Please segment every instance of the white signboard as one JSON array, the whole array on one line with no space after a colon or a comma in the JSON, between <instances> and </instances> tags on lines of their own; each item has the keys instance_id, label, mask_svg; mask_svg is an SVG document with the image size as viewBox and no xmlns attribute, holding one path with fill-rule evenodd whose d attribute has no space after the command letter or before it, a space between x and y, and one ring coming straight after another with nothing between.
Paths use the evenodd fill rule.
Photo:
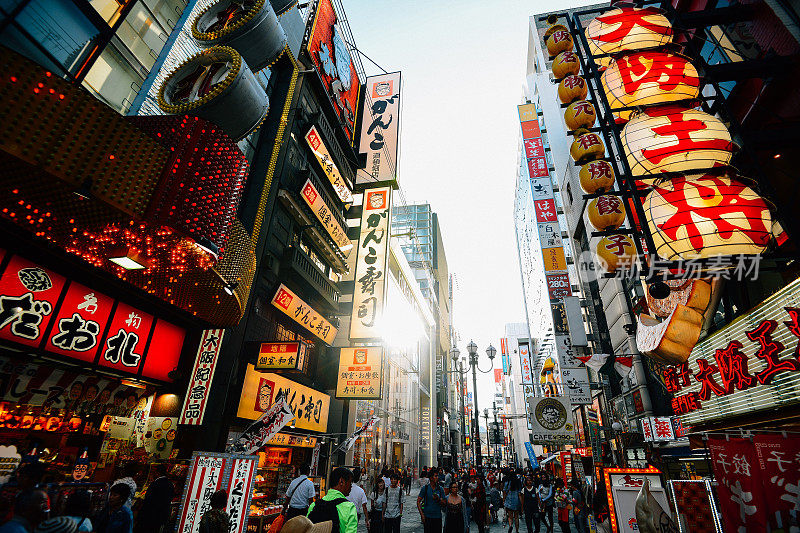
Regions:
<instances>
[{"instance_id":1,"label":"white signboard","mask_svg":"<svg viewBox=\"0 0 800 533\"><path fill-rule=\"evenodd\" d=\"M562 369L567 368L580 368L584 366L580 360L576 356L576 351L573 347L569 334L555 334L555 340L556 350L559 361L559 365Z\"/></svg>"},{"instance_id":2,"label":"white signboard","mask_svg":"<svg viewBox=\"0 0 800 533\"><path fill-rule=\"evenodd\" d=\"M189 385L186 394L179 424L190 425L202 425L204 414L224 334L224 330L220 329L204 330L201 337Z\"/></svg>"},{"instance_id":3,"label":"white signboard","mask_svg":"<svg viewBox=\"0 0 800 533\"><path fill-rule=\"evenodd\" d=\"M128 440L132 435L134 428L134 419L131 417L113 417L110 423L109 428L108 436L113 439Z\"/></svg>"},{"instance_id":4,"label":"white signboard","mask_svg":"<svg viewBox=\"0 0 800 533\"><path fill-rule=\"evenodd\" d=\"M197 533L199 529L199 523L204 513L210 509L212 495L223 486L223 474L228 458L220 454L210 455L196 455L193 459L187 479L186 489L177 530L178 533Z\"/></svg>"},{"instance_id":5,"label":"white signboard","mask_svg":"<svg viewBox=\"0 0 800 533\"><path fill-rule=\"evenodd\" d=\"M588 368L562 368L561 373L562 385L563 389L570 399L571 404L575 405L580 404L588 405L592 403L590 384L588 372Z\"/></svg>"},{"instance_id":6,"label":"white signboard","mask_svg":"<svg viewBox=\"0 0 800 533\"><path fill-rule=\"evenodd\" d=\"M352 204L353 198L352 193L345 179L334 162L318 131L315 126L312 126L305 136L306 141L314 154L323 171L328 178L341 201L346 205Z\"/></svg>"},{"instance_id":7,"label":"white signboard","mask_svg":"<svg viewBox=\"0 0 800 533\"><path fill-rule=\"evenodd\" d=\"M522 384L533 385L533 376L529 351L529 347L527 343L519 343L519 349L520 365L522 380Z\"/></svg>"},{"instance_id":8,"label":"white signboard","mask_svg":"<svg viewBox=\"0 0 800 533\"><path fill-rule=\"evenodd\" d=\"M228 500L226 511L230 518L230 527L227 533L244 533L246 526L250 501L253 491L253 486L258 462L257 458L236 456L232 459L230 479L228 485Z\"/></svg>"},{"instance_id":9,"label":"white signboard","mask_svg":"<svg viewBox=\"0 0 800 533\"><path fill-rule=\"evenodd\" d=\"M384 332L380 329L384 306L387 273L389 232L391 213L391 186L364 190L359 243L355 271L355 284L349 336L352 341L374 340L382 338Z\"/></svg>"},{"instance_id":10,"label":"white signboard","mask_svg":"<svg viewBox=\"0 0 800 533\"><path fill-rule=\"evenodd\" d=\"M532 426L531 434L533 442L573 442L575 438L575 428L573 422L572 409L569 399L564 397L532 397L527 400Z\"/></svg>"},{"instance_id":11,"label":"white signboard","mask_svg":"<svg viewBox=\"0 0 800 533\"><path fill-rule=\"evenodd\" d=\"M557 222L542 222L537 224L539 237L542 248L549 248L562 247L563 245L559 223Z\"/></svg>"},{"instance_id":12,"label":"white signboard","mask_svg":"<svg viewBox=\"0 0 800 533\"><path fill-rule=\"evenodd\" d=\"M359 153L366 153L366 168L358 170L356 184L366 184L378 182L393 181L397 179L398 146L399 135L401 72L395 72L366 78L364 108L361 123L361 133L359 147Z\"/></svg>"}]
</instances>

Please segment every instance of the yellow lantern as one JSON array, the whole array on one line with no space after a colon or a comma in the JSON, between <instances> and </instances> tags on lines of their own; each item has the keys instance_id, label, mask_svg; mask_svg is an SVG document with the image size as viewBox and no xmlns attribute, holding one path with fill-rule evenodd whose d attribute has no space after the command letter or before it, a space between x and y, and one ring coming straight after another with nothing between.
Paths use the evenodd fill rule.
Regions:
<instances>
[{"instance_id":1,"label":"yellow lantern","mask_svg":"<svg viewBox=\"0 0 800 533\"><path fill-rule=\"evenodd\" d=\"M589 52L593 55L614 54L624 51L642 50L659 47L672 42L673 32L670 21L657 9L652 7L643 8L623 7L612 9L593 19L586 28L585 33L589 47ZM612 58L608 56L594 58L601 67L606 67L611 64Z\"/></svg>"},{"instance_id":2,"label":"yellow lantern","mask_svg":"<svg viewBox=\"0 0 800 533\"><path fill-rule=\"evenodd\" d=\"M588 194L609 190L614 186L615 176L612 166L609 162L602 160L596 160L583 165L580 170L579 174L580 184L583 190Z\"/></svg>"},{"instance_id":3,"label":"yellow lantern","mask_svg":"<svg viewBox=\"0 0 800 533\"><path fill-rule=\"evenodd\" d=\"M581 163L601 158L603 157L605 152L604 145L599 135L584 129L579 129L574 132L575 138L570 148L570 153L572 157L576 162Z\"/></svg>"},{"instance_id":4,"label":"yellow lantern","mask_svg":"<svg viewBox=\"0 0 800 533\"><path fill-rule=\"evenodd\" d=\"M546 41L549 36L558 31L568 31L568 29L565 25L557 23L558 17L552 15L546 20L550 25L543 35L543 39Z\"/></svg>"},{"instance_id":5,"label":"yellow lantern","mask_svg":"<svg viewBox=\"0 0 800 533\"><path fill-rule=\"evenodd\" d=\"M546 38L546 46L550 56L551 57L555 56L563 51L572 50L573 46L573 36L565 29L560 29L554 32Z\"/></svg>"},{"instance_id":6,"label":"yellow lantern","mask_svg":"<svg viewBox=\"0 0 800 533\"><path fill-rule=\"evenodd\" d=\"M638 176L667 172L684 172L708 169L715 166L726 165L730 162L735 146L726 127L718 118L697 109L688 109L674 104L655 108L648 108L644 112L634 116L623 128L621 139L626 156L633 175Z\"/></svg>"},{"instance_id":7,"label":"yellow lantern","mask_svg":"<svg viewBox=\"0 0 800 533\"><path fill-rule=\"evenodd\" d=\"M569 103L576 100L582 100L586 98L588 90L588 86L585 80L581 76L573 75L569 75L562 79L558 86L558 94L559 98L562 103Z\"/></svg>"},{"instance_id":8,"label":"yellow lantern","mask_svg":"<svg viewBox=\"0 0 800 533\"><path fill-rule=\"evenodd\" d=\"M622 201L616 195L603 195L591 200L587 208L588 219L592 226L601 231L608 229L615 229L619 227L624 223L626 216Z\"/></svg>"},{"instance_id":9,"label":"yellow lantern","mask_svg":"<svg viewBox=\"0 0 800 533\"><path fill-rule=\"evenodd\" d=\"M699 73L692 63L682 56L674 53L658 51L644 51L624 55L616 59L601 76L601 82L612 109L617 108L652 105L696 98L699 94ZM613 113L616 117L623 120L628 120L634 111L626 110Z\"/></svg>"},{"instance_id":10,"label":"yellow lantern","mask_svg":"<svg viewBox=\"0 0 800 533\"><path fill-rule=\"evenodd\" d=\"M572 50L567 50L557 55L553 61L551 68L556 78L563 78L568 75L577 75L580 71L580 62L578 57Z\"/></svg>"},{"instance_id":11,"label":"yellow lantern","mask_svg":"<svg viewBox=\"0 0 800 533\"><path fill-rule=\"evenodd\" d=\"M582 128L590 128L594 123L596 118L596 114L594 106L586 100L579 100L569 105L565 111L564 119L567 126L571 130L576 130Z\"/></svg>"},{"instance_id":12,"label":"yellow lantern","mask_svg":"<svg viewBox=\"0 0 800 533\"><path fill-rule=\"evenodd\" d=\"M637 253L636 248L630 236L620 234L616 234L601 238L597 245L596 251L598 258L598 265L607 272L613 272L621 268L631 268L634 264L635 258Z\"/></svg>"},{"instance_id":13,"label":"yellow lantern","mask_svg":"<svg viewBox=\"0 0 800 533\"><path fill-rule=\"evenodd\" d=\"M726 176L701 175L674 178L662 184L656 184L643 203L645 215L658 255L666 259L684 259L713 257L723 255L758 254L764 251L772 235L772 218L768 205L755 191L736 180Z\"/></svg>"}]
</instances>

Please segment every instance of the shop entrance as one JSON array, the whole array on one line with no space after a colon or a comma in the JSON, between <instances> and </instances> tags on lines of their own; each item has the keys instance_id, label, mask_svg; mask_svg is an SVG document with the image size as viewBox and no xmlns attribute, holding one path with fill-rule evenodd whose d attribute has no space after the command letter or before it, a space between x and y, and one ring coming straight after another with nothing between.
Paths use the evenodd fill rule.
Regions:
<instances>
[{"instance_id":1,"label":"shop entrance","mask_svg":"<svg viewBox=\"0 0 800 533\"><path fill-rule=\"evenodd\" d=\"M404 465L404 451L403 444L396 441L393 445L393 452L392 454L393 464L400 466Z\"/></svg>"}]
</instances>

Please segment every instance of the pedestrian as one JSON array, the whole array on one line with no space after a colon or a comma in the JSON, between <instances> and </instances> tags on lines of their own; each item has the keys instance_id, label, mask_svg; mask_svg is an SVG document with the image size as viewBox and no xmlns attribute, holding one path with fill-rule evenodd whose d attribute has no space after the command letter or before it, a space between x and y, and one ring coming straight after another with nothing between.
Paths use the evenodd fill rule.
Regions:
<instances>
[{"instance_id":1,"label":"pedestrian","mask_svg":"<svg viewBox=\"0 0 800 533\"><path fill-rule=\"evenodd\" d=\"M450 482L446 503L446 507L444 529L444 533L468 533L469 529L466 501L459 493L458 483Z\"/></svg>"},{"instance_id":2,"label":"pedestrian","mask_svg":"<svg viewBox=\"0 0 800 533\"><path fill-rule=\"evenodd\" d=\"M358 523L358 516L355 505L347 499L353 485L353 472L345 467L335 467L331 473L328 482L328 489L325 496L310 505L308 517L313 523L320 524L328 521L332 521L332 533L357 533Z\"/></svg>"},{"instance_id":3,"label":"pedestrian","mask_svg":"<svg viewBox=\"0 0 800 533\"><path fill-rule=\"evenodd\" d=\"M403 509L403 490L400 486L399 474L396 473L391 476L390 485L387 490L386 503L384 510L383 521L385 533L399 533Z\"/></svg>"},{"instance_id":4,"label":"pedestrian","mask_svg":"<svg viewBox=\"0 0 800 533\"><path fill-rule=\"evenodd\" d=\"M469 479L465 477L461 486L461 495L465 503L465 520L468 525L471 520L471 515L472 511L471 506L471 493L473 488ZM455 483L458 485L458 481L454 479L451 483ZM445 487L450 487L446 483Z\"/></svg>"},{"instance_id":5,"label":"pedestrian","mask_svg":"<svg viewBox=\"0 0 800 533\"><path fill-rule=\"evenodd\" d=\"M154 465L156 477L147 487L140 511L137 516L135 529L137 533L159 533L169 520L171 513L171 503L175 493L175 487L168 475L168 467L166 463L158 463ZM79 525L79 531L83 531ZM91 531L90 528L84 531Z\"/></svg>"},{"instance_id":6,"label":"pedestrian","mask_svg":"<svg viewBox=\"0 0 800 533\"><path fill-rule=\"evenodd\" d=\"M21 493L16 497L12 518L0 527L0 533L31 533L36 526L47 518L50 512L49 499L46 493L41 490L29 490Z\"/></svg>"},{"instance_id":7,"label":"pedestrian","mask_svg":"<svg viewBox=\"0 0 800 533\"><path fill-rule=\"evenodd\" d=\"M546 526L546 533L553 533L553 517L554 495L553 489L550 483L548 476L544 473L541 483L538 487L539 497L539 506L542 519Z\"/></svg>"},{"instance_id":8,"label":"pedestrian","mask_svg":"<svg viewBox=\"0 0 800 533\"><path fill-rule=\"evenodd\" d=\"M587 506L583 494L580 480L574 478L571 483L572 489L572 500L573 512L576 529L578 533L586 533L587 529Z\"/></svg>"},{"instance_id":9,"label":"pedestrian","mask_svg":"<svg viewBox=\"0 0 800 533\"><path fill-rule=\"evenodd\" d=\"M505 477L506 481L503 487L504 505L505 510L510 533L513 531L519 532L519 525L520 497L521 485L518 477L515 472L509 471Z\"/></svg>"},{"instance_id":10,"label":"pedestrian","mask_svg":"<svg viewBox=\"0 0 800 533\"><path fill-rule=\"evenodd\" d=\"M119 478L112 483L112 487L121 483L127 485L130 489L128 498L124 505L129 509L132 507L133 499L138 488L137 484L134 477L138 472L137 463L129 462L122 467L122 477Z\"/></svg>"},{"instance_id":11,"label":"pedestrian","mask_svg":"<svg viewBox=\"0 0 800 533\"><path fill-rule=\"evenodd\" d=\"M368 501L365 491L359 484L361 480L361 470L359 467L355 467L352 472L352 479L351 488L349 494L346 496L349 501L353 503L356 509L358 521L360 521L362 516L364 517L366 527L369 531L370 525L369 515L367 507Z\"/></svg>"},{"instance_id":12,"label":"pedestrian","mask_svg":"<svg viewBox=\"0 0 800 533\"><path fill-rule=\"evenodd\" d=\"M65 504L64 515L74 521L77 527L77 532L93 532L93 526L89 516L91 513L91 494L86 490L76 490L69 495ZM149 530L153 532L158 530Z\"/></svg>"},{"instance_id":13,"label":"pedestrian","mask_svg":"<svg viewBox=\"0 0 800 533\"><path fill-rule=\"evenodd\" d=\"M43 521L34 529L34 533L75 533L78 531L75 523L70 518L63 516L52 518Z\"/></svg>"},{"instance_id":14,"label":"pedestrian","mask_svg":"<svg viewBox=\"0 0 800 533\"><path fill-rule=\"evenodd\" d=\"M491 521L493 523L498 523L498 513L502 506L502 497L500 489L499 483L495 482L490 488L489 495L488 493L490 507Z\"/></svg>"},{"instance_id":15,"label":"pedestrian","mask_svg":"<svg viewBox=\"0 0 800 533\"><path fill-rule=\"evenodd\" d=\"M487 500L485 486L482 478L479 477L476 481L475 486L470 495L471 516L478 527L479 533L483 533L485 529L488 511L487 506Z\"/></svg>"},{"instance_id":16,"label":"pedestrian","mask_svg":"<svg viewBox=\"0 0 800 533\"><path fill-rule=\"evenodd\" d=\"M540 528L539 498L537 488L533 485L533 476L529 475L525 479L525 486L523 487L520 495L521 499L521 505L524 516L526 527L528 533L539 533ZM533 524L536 530L532 529Z\"/></svg>"},{"instance_id":17,"label":"pedestrian","mask_svg":"<svg viewBox=\"0 0 800 533\"><path fill-rule=\"evenodd\" d=\"M122 482L114 485L109 489L108 496L108 502L98 518L95 531L98 533L132 533L133 523L133 518L132 511L126 504L130 496L131 489L127 483Z\"/></svg>"},{"instance_id":18,"label":"pedestrian","mask_svg":"<svg viewBox=\"0 0 800 533\"><path fill-rule=\"evenodd\" d=\"M296 516L303 516L307 515L309 507L316 495L316 491L313 483L308 477L310 470L310 464L302 464L298 470L299 476L292 480L287 489L286 496L284 503L284 510L287 521Z\"/></svg>"},{"instance_id":19,"label":"pedestrian","mask_svg":"<svg viewBox=\"0 0 800 533\"><path fill-rule=\"evenodd\" d=\"M410 468L407 466L403 473L402 482L403 487L406 491L406 495L410 495L411 481L411 475Z\"/></svg>"},{"instance_id":20,"label":"pedestrian","mask_svg":"<svg viewBox=\"0 0 800 533\"><path fill-rule=\"evenodd\" d=\"M571 495L569 491L565 486L563 479L557 477L555 484L555 503L558 510L557 513L558 520L562 533L570 533L569 521L571 508L570 503L571 499Z\"/></svg>"},{"instance_id":21,"label":"pedestrian","mask_svg":"<svg viewBox=\"0 0 800 533\"><path fill-rule=\"evenodd\" d=\"M384 478L379 478L375 484L374 488L371 494L371 504L372 508L370 516L370 524L369 529L370 533L383 533L383 520L387 497L386 492L387 486L383 479Z\"/></svg>"},{"instance_id":22,"label":"pedestrian","mask_svg":"<svg viewBox=\"0 0 800 533\"><path fill-rule=\"evenodd\" d=\"M390 472L394 472L394 469L390 470L387 469L382 472L381 478L384 482L385 487L388 487L390 484Z\"/></svg>"},{"instance_id":23,"label":"pedestrian","mask_svg":"<svg viewBox=\"0 0 800 533\"><path fill-rule=\"evenodd\" d=\"M421 488L417 500L417 508L419 510L425 533L441 533L442 529L442 508L446 503L446 498L444 492L438 482L438 472L434 469L428 472L429 478L429 482Z\"/></svg>"}]
</instances>

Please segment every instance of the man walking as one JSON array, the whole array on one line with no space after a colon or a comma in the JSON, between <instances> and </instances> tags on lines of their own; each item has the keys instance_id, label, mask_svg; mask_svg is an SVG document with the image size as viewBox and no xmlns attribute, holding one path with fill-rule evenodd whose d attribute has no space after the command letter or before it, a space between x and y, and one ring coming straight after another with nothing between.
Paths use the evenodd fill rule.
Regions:
<instances>
[{"instance_id":1,"label":"man walking","mask_svg":"<svg viewBox=\"0 0 800 533\"><path fill-rule=\"evenodd\" d=\"M350 492L347 496L348 500L353 503L356 509L357 515L359 522L363 514L365 521L365 525L369 531L370 525L370 518L367 507L368 500L365 491L359 484L361 480L361 471L360 467L355 467L352 472L353 480L351 487Z\"/></svg>"},{"instance_id":2,"label":"man walking","mask_svg":"<svg viewBox=\"0 0 800 533\"><path fill-rule=\"evenodd\" d=\"M292 481L287 489L284 505L287 520L300 515L305 516L308 512L309 507L315 497L316 493L313 483L308 477L310 470L309 464L304 464L299 469L299 476Z\"/></svg>"},{"instance_id":3,"label":"man walking","mask_svg":"<svg viewBox=\"0 0 800 533\"><path fill-rule=\"evenodd\" d=\"M345 498L350 493L354 474L349 469L342 467L337 467L331 473L328 484L329 489L324 497L310 505L308 517L313 523L320 523L328 521L334 522L334 531L341 533L357 533L358 516L354 504Z\"/></svg>"},{"instance_id":4,"label":"man walking","mask_svg":"<svg viewBox=\"0 0 800 533\"><path fill-rule=\"evenodd\" d=\"M384 513L384 533L399 533L403 509L403 489L400 484L400 477L398 473L394 471L391 475L389 488L387 490L387 498Z\"/></svg>"},{"instance_id":5,"label":"man walking","mask_svg":"<svg viewBox=\"0 0 800 533\"><path fill-rule=\"evenodd\" d=\"M442 507L446 505L446 501L444 492L439 484L438 472L434 469L429 470L429 483L422 487L417 498L417 506L421 516L425 533L442 533Z\"/></svg>"}]
</instances>

